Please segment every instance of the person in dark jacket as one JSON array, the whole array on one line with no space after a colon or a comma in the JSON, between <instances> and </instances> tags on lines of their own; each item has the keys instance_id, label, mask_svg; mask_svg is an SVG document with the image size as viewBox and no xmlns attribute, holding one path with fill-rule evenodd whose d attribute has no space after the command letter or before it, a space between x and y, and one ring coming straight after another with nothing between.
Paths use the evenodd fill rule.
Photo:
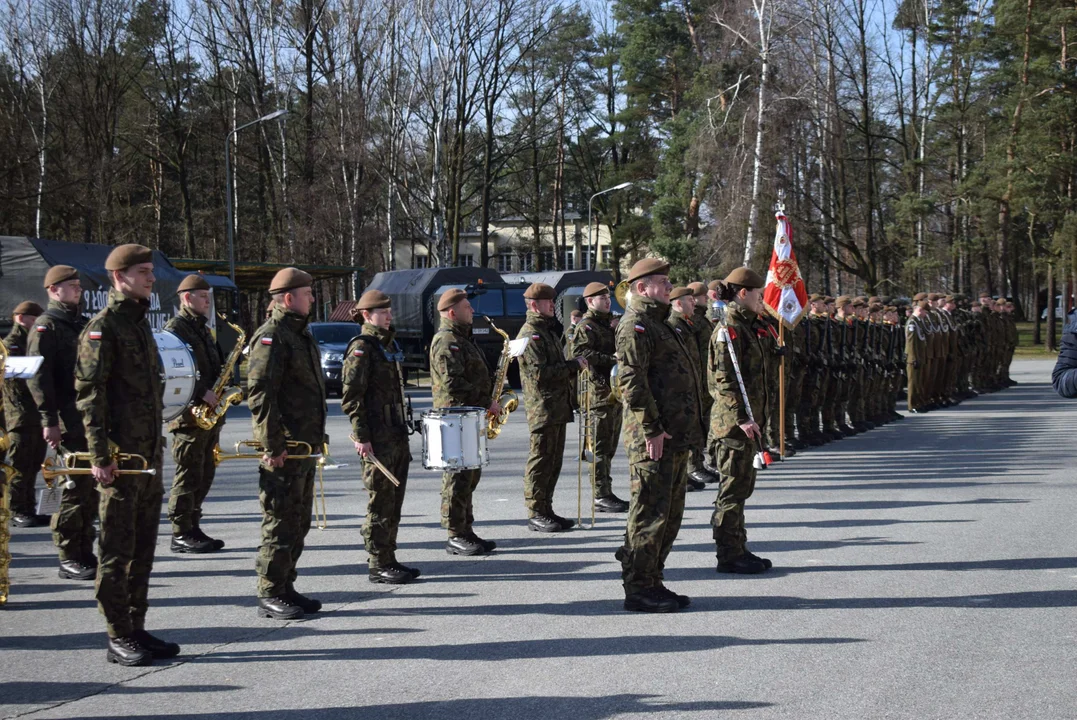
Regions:
<instances>
[{"instance_id":1,"label":"person in dark jacket","mask_svg":"<svg viewBox=\"0 0 1077 720\"><path fill-rule=\"evenodd\" d=\"M1060 396L1067 398L1077 398L1077 320L1073 320L1064 328L1059 356L1052 374L1052 384Z\"/></svg>"}]
</instances>

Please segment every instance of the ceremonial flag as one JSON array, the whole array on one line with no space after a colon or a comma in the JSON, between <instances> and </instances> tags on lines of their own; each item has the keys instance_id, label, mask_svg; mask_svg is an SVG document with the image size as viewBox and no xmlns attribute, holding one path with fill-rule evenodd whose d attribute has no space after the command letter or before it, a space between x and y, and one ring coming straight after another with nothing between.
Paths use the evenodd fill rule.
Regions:
<instances>
[{"instance_id":1,"label":"ceremonial flag","mask_svg":"<svg viewBox=\"0 0 1077 720\"><path fill-rule=\"evenodd\" d=\"M784 214L780 209L776 214L776 232L771 260L766 279L763 298L766 306L775 316L781 319L783 325L791 329L796 327L806 310L808 301L804 280L801 276L792 242L792 227Z\"/></svg>"}]
</instances>

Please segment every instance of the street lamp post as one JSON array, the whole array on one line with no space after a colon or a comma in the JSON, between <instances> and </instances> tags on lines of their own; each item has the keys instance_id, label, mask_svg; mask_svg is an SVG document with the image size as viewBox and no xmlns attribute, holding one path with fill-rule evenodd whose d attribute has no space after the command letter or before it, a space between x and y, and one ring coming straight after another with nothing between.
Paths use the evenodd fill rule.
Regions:
<instances>
[{"instance_id":1,"label":"street lamp post","mask_svg":"<svg viewBox=\"0 0 1077 720\"><path fill-rule=\"evenodd\" d=\"M588 209L588 247L587 270L591 270L594 253L594 247L592 233L592 204L594 199L601 195L612 192L625 189L632 186L633 182L624 182L615 186L596 193L589 198Z\"/></svg>"}]
</instances>

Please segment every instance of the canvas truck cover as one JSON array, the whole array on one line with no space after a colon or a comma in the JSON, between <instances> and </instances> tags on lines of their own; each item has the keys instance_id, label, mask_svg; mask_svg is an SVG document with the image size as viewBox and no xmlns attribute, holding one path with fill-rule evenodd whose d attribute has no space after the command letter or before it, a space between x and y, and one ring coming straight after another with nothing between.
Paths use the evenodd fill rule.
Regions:
<instances>
[{"instance_id":1,"label":"canvas truck cover","mask_svg":"<svg viewBox=\"0 0 1077 720\"><path fill-rule=\"evenodd\" d=\"M373 279L367 289L378 289L390 296L392 302L393 324L399 333L421 333L425 327L433 327L433 322L428 311L434 290L447 286L463 286L476 283L480 280L485 283L501 283L501 275L493 268L471 267L449 267L379 272Z\"/></svg>"}]
</instances>

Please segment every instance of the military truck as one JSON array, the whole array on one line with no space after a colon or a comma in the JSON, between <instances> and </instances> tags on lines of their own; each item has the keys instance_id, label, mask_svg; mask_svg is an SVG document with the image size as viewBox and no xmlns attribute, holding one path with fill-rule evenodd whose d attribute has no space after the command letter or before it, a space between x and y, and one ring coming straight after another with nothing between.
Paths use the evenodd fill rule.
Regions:
<instances>
[{"instance_id":1,"label":"military truck","mask_svg":"<svg viewBox=\"0 0 1077 720\"><path fill-rule=\"evenodd\" d=\"M563 325L573 309L587 311L582 299L583 290L590 282L600 282L608 285L612 296L614 288L614 278L612 272L604 270L581 270L577 271L559 271L520 273L505 273L502 279L507 283L519 284L525 287L535 282L541 282L550 285L557 293L555 304L555 314L559 323ZM611 310L616 314L623 314L624 310L614 297Z\"/></svg>"}]
</instances>

